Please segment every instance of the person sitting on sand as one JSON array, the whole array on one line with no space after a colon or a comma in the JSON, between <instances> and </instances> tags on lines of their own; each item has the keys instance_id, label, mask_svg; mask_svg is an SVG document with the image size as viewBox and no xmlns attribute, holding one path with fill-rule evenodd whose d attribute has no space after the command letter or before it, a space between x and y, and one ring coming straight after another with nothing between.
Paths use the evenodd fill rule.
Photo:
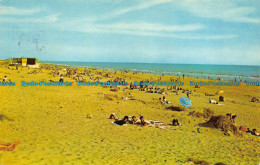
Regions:
<instances>
[{"instance_id":1,"label":"person sitting on sand","mask_svg":"<svg viewBox=\"0 0 260 165\"><path fill-rule=\"evenodd\" d=\"M21 141L17 141L13 143L8 143L0 142L0 151L13 151L20 142Z\"/></svg>"},{"instance_id":2,"label":"person sitting on sand","mask_svg":"<svg viewBox=\"0 0 260 165\"><path fill-rule=\"evenodd\" d=\"M219 96L219 101L221 102L225 102L225 98L223 96Z\"/></svg>"},{"instance_id":3,"label":"person sitting on sand","mask_svg":"<svg viewBox=\"0 0 260 165\"><path fill-rule=\"evenodd\" d=\"M64 82L63 75L61 75L60 78L59 82Z\"/></svg>"},{"instance_id":4,"label":"person sitting on sand","mask_svg":"<svg viewBox=\"0 0 260 165\"><path fill-rule=\"evenodd\" d=\"M163 100L162 101L160 97L159 100L162 104L170 104L170 102L166 100L166 98L167 97L163 96Z\"/></svg>"},{"instance_id":5,"label":"person sitting on sand","mask_svg":"<svg viewBox=\"0 0 260 165\"><path fill-rule=\"evenodd\" d=\"M179 124L178 119L173 119L172 124L173 126L177 126L181 124L180 123Z\"/></svg>"},{"instance_id":6,"label":"person sitting on sand","mask_svg":"<svg viewBox=\"0 0 260 165\"><path fill-rule=\"evenodd\" d=\"M237 118L237 115L232 113L227 113L226 115L231 121L231 122L235 123L235 119Z\"/></svg>"},{"instance_id":7,"label":"person sitting on sand","mask_svg":"<svg viewBox=\"0 0 260 165\"><path fill-rule=\"evenodd\" d=\"M6 75L3 79L3 82L7 82L7 77Z\"/></svg>"},{"instance_id":8,"label":"person sitting on sand","mask_svg":"<svg viewBox=\"0 0 260 165\"><path fill-rule=\"evenodd\" d=\"M256 129L253 129L251 133L253 135L260 136L260 135L257 131Z\"/></svg>"},{"instance_id":9,"label":"person sitting on sand","mask_svg":"<svg viewBox=\"0 0 260 165\"><path fill-rule=\"evenodd\" d=\"M122 119L124 120L116 120L114 123L118 125L122 125L126 124L129 118L130 117L126 116Z\"/></svg>"},{"instance_id":10,"label":"person sitting on sand","mask_svg":"<svg viewBox=\"0 0 260 165\"><path fill-rule=\"evenodd\" d=\"M143 116L140 116L140 122L141 126L147 126L151 124L149 122L145 120Z\"/></svg>"},{"instance_id":11,"label":"person sitting on sand","mask_svg":"<svg viewBox=\"0 0 260 165\"><path fill-rule=\"evenodd\" d=\"M163 100L161 101L166 102L166 98L167 97L163 96Z\"/></svg>"}]
</instances>

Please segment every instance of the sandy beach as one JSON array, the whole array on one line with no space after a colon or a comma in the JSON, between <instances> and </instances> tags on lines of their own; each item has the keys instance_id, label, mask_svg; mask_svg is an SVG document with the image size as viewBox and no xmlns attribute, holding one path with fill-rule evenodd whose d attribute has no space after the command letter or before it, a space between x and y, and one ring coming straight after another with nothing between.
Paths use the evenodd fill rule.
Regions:
<instances>
[{"instance_id":1,"label":"sandy beach","mask_svg":"<svg viewBox=\"0 0 260 165\"><path fill-rule=\"evenodd\" d=\"M228 113L237 114L236 125L247 128L260 130L260 103L250 102L252 97L259 97L259 86L247 86L243 83L239 86L220 87L204 86L197 88L189 85L191 78L186 77L179 79L186 84L181 88L193 91L190 95L193 105L180 112L168 110L165 105L161 104L158 99L164 96L173 105L181 107L178 99L182 96L186 97L186 93L179 92L178 95L170 90L166 90L168 96L156 93L149 93L136 89L132 90L122 87L117 91L111 91L109 87L95 86L78 86L74 79L80 73L87 71L94 77L100 77L100 81L104 82L118 77L123 78L128 82L147 80L152 79L156 81L160 75L139 74L121 72L103 71L80 68L76 69L76 74L69 77L64 76L64 81L73 82L71 86L22 86L20 81L35 82L44 81L49 82L49 80L58 81L61 77L53 74L57 69L61 73L66 72L65 67L50 65L45 65L39 69L17 68L5 65L5 61L1 61L0 70L1 81L6 75L16 86L0 86L1 95L0 112L11 120L3 119L0 123L1 132L0 137L1 142L13 142L19 140L20 144L12 151L0 151L0 164L6 165L17 164L132 164L199 164L215 164L219 162L227 164L259 164L260 138L249 133L241 132L242 136L237 136L232 133L226 134L221 129L217 129L199 126L198 124L207 122L210 118L202 118L190 115L192 111L202 112L206 107L214 111L214 115L224 115ZM148 120L160 121L170 125L174 118L178 119L183 126L170 127L173 129L163 129L127 124L127 126L119 126L110 123L114 120L108 119L111 112L121 119L125 116L143 116ZM224 91L222 95L227 100L219 105L209 103L208 99L218 100L219 95L205 97L205 93L214 94L220 90ZM170 82L171 76L161 76L161 81ZM94 82L86 75L79 78ZM192 78L195 81L209 81L205 80ZM87 118L88 113L93 115L91 119ZM121 99L127 97L136 100ZM110 78L104 77L108 73Z\"/></svg>"}]
</instances>

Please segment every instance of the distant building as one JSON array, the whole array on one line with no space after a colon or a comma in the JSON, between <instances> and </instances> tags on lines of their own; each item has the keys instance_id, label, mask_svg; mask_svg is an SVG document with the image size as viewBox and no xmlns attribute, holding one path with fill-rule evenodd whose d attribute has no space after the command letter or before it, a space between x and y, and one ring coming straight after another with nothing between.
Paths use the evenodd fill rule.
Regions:
<instances>
[{"instance_id":1,"label":"distant building","mask_svg":"<svg viewBox=\"0 0 260 165\"><path fill-rule=\"evenodd\" d=\"M15 65L19 65L26 66L33 68L39 68L39 60L36 58L27 58L23 57L21 58L13 58L11 64Z\"/></svg>"}]
</instances>

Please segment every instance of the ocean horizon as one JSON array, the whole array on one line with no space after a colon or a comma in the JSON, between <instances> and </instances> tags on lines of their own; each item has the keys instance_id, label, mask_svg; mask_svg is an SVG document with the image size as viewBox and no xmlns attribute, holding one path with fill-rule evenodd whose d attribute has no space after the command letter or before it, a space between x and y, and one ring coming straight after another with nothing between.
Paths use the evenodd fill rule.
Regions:
<instances>
[{"instance_id":1,"label":"ocean horizon","mask_svg":"<svg viewBox=\"0 0 260 165\"><path fill-rule=\"evenodd\" d=\"M71 67L89 68L93 68L105 70L109 70L118 71L123 70L133 72L137 72L153 74L160 75L183 76L184 73L185 77L202 78L209 78L215 79L219 78L225 80L231 81L236 79L238 81L242 80L243 81L260 81L260 66L254 65L226 65L220 64L222 65L214 64L181 64L159 63L143 63L121 62L85 62L63 61L41 61L41 62L49 64L61 65Z\"/></svg>"}]
</instances>

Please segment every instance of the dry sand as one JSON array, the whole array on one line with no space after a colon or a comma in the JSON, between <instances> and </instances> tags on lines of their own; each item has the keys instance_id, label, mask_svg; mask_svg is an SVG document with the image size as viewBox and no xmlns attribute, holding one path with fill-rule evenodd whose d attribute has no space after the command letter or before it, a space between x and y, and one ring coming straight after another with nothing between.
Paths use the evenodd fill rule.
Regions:
<instances>
[{"instance_id":1,"label":"dry sand","mask_svg":"<svg viewBox=\"0 0 260 165\"><path fill-rule=\"evenodd\" d=\"M115 92L100 86L77 86L76 81L72 86L64 87L29 86L25 87L21 86L21 81L40 81L44 79L58 81L60 76L54 77L49 69L41 69L41 73L33 74L27 74L35 69L26 68L15 70L15 66L9 69L1 63L0 68L0 79L6 76L16 83L16 86L7 87L0 86L1 99L0 104L0 113L5 115L14 121L3 120L0 124L1 131L0 142L8 142L21 141L17 148L11 152L0 151L0 163L5 165L14 164L109 164L195 164L190 159L207 161L210 165L220 162L227 164L260 164L259 155L260 151L259 138L250 134L243 133L244 137L226 136L221 130L196 126L208 120L191 116L188 112L195 111L203 112L204 108L209 108L214 111L216 115L223 115L230 112L239 115L235 124L260 130L260 103L249 102L253 96L259 96L259 87L249 87L245 85L229 87L208 87L194 88L189 85L190 78L184 78L185 85L183 89L196 90L190 96L193 103L192 107L183 112L177 112L166 110L164 105L158 103L158 98L164 96L156 93L146 93L135 89ZM169 129L161 129L149 127L142 127L133 125L121 126L113 125L108 117L113 112L120 118L126 115L135 116L143 115L147 120L157 120L170 124L173 118L177 118L184 125ZM152 78L156 81L159 75L125 73L117 72L117 74L111 73L112 77L126 77L127 82L144 80ZM215 105L207 103L209 98L217 100L219 96L205 96L204 93L215 93L220 90L226 91L222 94L227 100L222 105ZM180 106L179 98L187 95L180 92L178 96L174 92L167 91L166 99L174 105ZM129 97L129 92L137 100L122 100L121 97ZM110 94L115 99L111 100L105 99L104 94ZM162 76L162 81L170 81L170 76ZM93 114L93 119L86 118L87 114ZM64 81L73 81L73 79L64 77ZM89 69L93 74L99 71ZM191 78L195 81L208 81L206 80L199 80ZM109 80L103 77L101 81ZM93 81L88 78L87 81Z\"/></svg>"}]
</instances>

